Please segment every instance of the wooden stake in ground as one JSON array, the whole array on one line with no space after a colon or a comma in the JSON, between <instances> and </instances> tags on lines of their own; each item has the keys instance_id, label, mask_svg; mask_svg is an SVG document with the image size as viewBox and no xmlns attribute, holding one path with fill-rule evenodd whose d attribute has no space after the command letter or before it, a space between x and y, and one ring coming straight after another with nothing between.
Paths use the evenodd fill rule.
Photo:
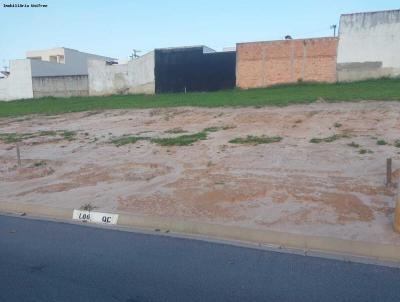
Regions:
<instances>
[{"instance_id":1,"label":"wooden stake in ground","mask_svg":"<svg viewBox=\"0 0 400 302\"><path fill-rule=\"evenodd\" d=\"M386 186L389 187L391 185L392 181L391 182L392 172L392 159L390 158L388 158L386 162L387 173L386 174Z\"/></svg>"},{"instance_id":2,"label":"wooden stake in ground","mask_svg":"<svg viewBox=\"0 0 400 302\"><path fill-rule=\"evenodd\" d=\"M16 147L17 159L18 165L20 168L21 164L20 153L19 145L20 144L16 143Z\"/></svg>"},{"instance_id":3,"label":"wooden stake in ground","mask_svg":"<svg viewBox=\"0 0 400 302\"><path fill-rule=\"evenodd\" d=\"M400 181L399 181L397 190L396 203L395 208L394 225L394 230L399 233L400 233Z\"/></svg>"}]
</instances>

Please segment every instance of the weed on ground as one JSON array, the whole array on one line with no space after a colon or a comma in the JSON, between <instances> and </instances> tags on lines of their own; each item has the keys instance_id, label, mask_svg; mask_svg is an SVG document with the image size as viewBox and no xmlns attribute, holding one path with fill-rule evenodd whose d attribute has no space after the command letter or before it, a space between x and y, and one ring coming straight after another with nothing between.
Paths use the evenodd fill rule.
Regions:
<instances>
[{"instance_id":1,"label":"weed on ground","mask_svg":"<svg viewBox=\"0 0 400 302\"><path fill-rule=\"evenodd\" d=\"M175 128L165 131L165 133L170 134L176 134L185 133L188 131L181 129L183 128Z\"/></svg>"},{"instance_id":2,"label":"weed on ground","mask_svg":"<svg viewBox=\"0 0 400 302\"><path fill-rule=\"evenodd\" d=\"M350 135L346 134L337 134L324 138L312 138L310 141L310 143L321 143L323 142L328 143L333 142L339 139L346 138L350 138Z\"/></svg>"},{"instance_id":3,"label":"weed on ground","mask_svg":"<svg viewBox=\"0 0 400 302\"><path fill-rule=\"evenodd\" d=\"M193 134L183 135L175 137L161 138L152 138L151 141L152 142L162 146L186 146L191 145L195 142L201 140L205 140L207 137L207 133L204 131Z\"/></svg>"},{"instance_id":4,"label":"weed on ground","mask_svg":"<svg viewBox=\"0 0 400 302\"><path fill-rule=\"evenodd\" d=\"M372 154L373 152L373 151L366 149L360 149L359 152L359 154Z\"/></svg>"},{"instance_id":5,"label":"weed on ground","mask_svg":"<svg viewBox=\"0 0 400 302\"><path fill-rule=\"evenodd\" d=\"M121 146L129 144L133 144L140 140L149 140L149 138L147 137L134 136L124 135L124 136L117 138L111 139L111 143L118 147Z\"/></svg>"},{"instance_id":6,"label":"weed on ground","mask_svg":"<svg viewBox=\"0 0 400 302\"><path fill-rule=\"evenodd\" d=\"M7 144L10 144L24 141L24 140L38 137L51 136L60 136L64 139L70 141L74 139L77 133L74 131L61 130L57 130L55 131L51 130L49 131L41 131L30 133L0 133L0 141L1 141Z\"/></svg>"},{"instance_id":7,"label":"weed on ground","mask_svg":"<svg viewBox=\"0 0 400 302\"><path fill-rule=\"evenodd\" d=\"M360 145L354 142L352 142L348 144L347 145L354 148L359 148L360 146Z\"/></svg>"},{"instance_id":8,"label":"weed on ground","mask_svg":"<svg viewBox=\"0 0 400 302\"><path fill-rule=\"evenodd\" d=\"M254 145L263 144L267 144L272 143L279 142L283 139L281 137L277 136L269 137L264 135L260 136L257 136L249 135L243 138L236 138L229 141L229 143L236 144L247 144Z\"/></svg>"}]
</instances>

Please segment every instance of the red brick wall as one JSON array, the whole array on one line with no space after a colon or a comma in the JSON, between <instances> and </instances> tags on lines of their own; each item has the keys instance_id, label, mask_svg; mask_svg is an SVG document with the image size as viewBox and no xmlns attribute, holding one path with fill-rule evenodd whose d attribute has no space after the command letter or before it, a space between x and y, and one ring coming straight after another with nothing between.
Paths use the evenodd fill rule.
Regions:
<instances>
[{"instance_id":1,"label":"red brick wall","mask_svg":"<svg viewBox=\"0 0 400 302\"><path fill-rule=\"evenodd\" d=\"M286 40L265 42L243 43L237 44L236 83L237 87L244 88L248 88L263 87L277 84L288 83L294 83L300 80L307 82L336 82L336 68L337 38L315 38L317 39Z\"/></svg>"}]
</instances>

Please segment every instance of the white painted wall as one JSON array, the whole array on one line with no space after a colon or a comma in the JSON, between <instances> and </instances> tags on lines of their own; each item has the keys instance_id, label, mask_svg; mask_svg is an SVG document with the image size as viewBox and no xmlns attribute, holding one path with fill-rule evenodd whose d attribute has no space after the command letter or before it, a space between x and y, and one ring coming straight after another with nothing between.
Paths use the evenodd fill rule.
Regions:
<instances>
[{"instance_id":1,"label":"white painted wall","mask_svg":"<svg viewBox=\"0 0 400 302\"><path fill-rule=\"evenodd\" d=\"M32 77L47 76L56 76L79 75L88 75L88 61L91 60L116 61L114 58L107 57L86 53L71 49L67 48L62 48L60 49L55 49L40 51L31 52L27 52L27 56L35 57L38 56L42 56L45 60L32 60ZM64 63L56 63L48 61L49 56L58 54L62 54L61 50L63 50L64 56Z\"/></svg>"},{"instance_id":2,"label":"white painted wall","mask_svg":"<svg viewBox=\"0 0 400 302\"><path fill-rule=\"evenodd\" d=\"M338 81L349 81L388 76L400 76L400 10L393 10L391 11L385 11L366 13L361 13L342 15L340 19L337 65L338 77Z\"/></svg>"},{"instance_id":3,"label":"white painted wall","mask_svg":"<svg viewBox=\"0 0 400 302\"><path fill-rule=\"evenodd\" d=\"M152 51L134 60L130 61L126 64L106 65L105 61L89 61L89 66L88 70L89 76L89 95L102 95L136 93L140 93L151 94L155 93L155 79L154 70L155 66L154 51Z\"/></svg>"},{"instance_id":4,"label":"white painted wall","mask_svg":"<svg viewBox=\"0 0 400 302\"><path fill-rule=\"evenodd\" d=\"M33 98L32 82L31 73L31 60L21 59L23 60L16 60L10 61L10 75L6 78L0 80L0 101L8 101L18 99L29 98Z\"/></svg>"},{"instance_id":5,"label":"white painted wall","mask_svg":"<svg viewBox=\"0 0 400 302\"><path fill-rule=\"evenodd\" d=\"M4 79L0 79L0 100L11 100L44 96L61 96L63 97L75 95L88 95L88 82L87 78L88 72L88 61L93 59L98 60L104 64L107 61L115 61L114 58L107 57L81 52L67 48L55 48L53 49L27 52L27 57L32 59L15 60L10 61L10 76ZM64 63L49 62L51 56L59 56L63 57ZM33 59L39 57L42 59ZM52 79L48 77L57 77ZM34 81L34 88L32 82Z\"/></svg>"}]
</instances>

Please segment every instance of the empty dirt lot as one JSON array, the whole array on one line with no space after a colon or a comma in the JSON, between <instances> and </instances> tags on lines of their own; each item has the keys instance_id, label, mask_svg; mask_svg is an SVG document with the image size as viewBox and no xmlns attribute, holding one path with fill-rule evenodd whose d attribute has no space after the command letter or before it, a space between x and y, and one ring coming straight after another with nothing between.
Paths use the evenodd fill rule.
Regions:
<instances>
[{"instance_id":1,"label":"empty dirt lot","mask_svg":"<svg viewBox=\"0 0 400 302\"><path fill-rule=\"evenodd\" d=\"M393 179L398 182L400 175L400 102L369 102L297 105L285 107L203 109L197 108L154 109L72 113L55 116L32 116L0 119L0 201L45 204L76 209L86 204L94 205L97 210L151 215L188 217L195 220L352 239L395 243L400 245L400 236L392 231L395 189L385 187L386 158L393 158ZM179 142L194 138L192 144L181 146L162 138L175 138ZM20 145L22 165L17 168L15 141Z\"/></svg>"}]
</instances>

